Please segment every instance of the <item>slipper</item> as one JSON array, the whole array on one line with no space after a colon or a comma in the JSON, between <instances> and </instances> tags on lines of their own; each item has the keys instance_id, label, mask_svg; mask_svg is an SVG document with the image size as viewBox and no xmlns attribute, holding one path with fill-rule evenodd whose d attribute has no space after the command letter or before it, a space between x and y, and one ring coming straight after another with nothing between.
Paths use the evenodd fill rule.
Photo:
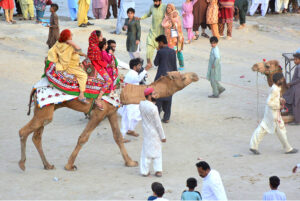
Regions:
<instances>
[{"instance_id":1,"label":"slipper","mask_svg":"<svg viewBox=\"0 0 300 201\"><path fill-rule=\"evenodd\" d=\"M129 131L125 134L130 135L136 137L140 136L139 135L138 133L137 135L137 133L133 131L129 132Z\"/></svg>"},{"instance_id":2,"label":"slipper","mask_svg":"<svg viewBox=\"0 0 300 201\"><path fill-rule=\"evenodd\" d=\"M209 37L206 33L202 33L201 36L206 38L210 38Z\"/></svg>"},{"instance_id":3,"label":"slipper","mask_svg":"<svg viewBox=\"0 0 300 201\"><path fill-rule=\"evenodd\" d=\"M102 104L101 102L99 105L99 102L98 104L96 100L95 103L97 106L99 110L103 111L104 109L103 105Z\"/></svg>"},{"instance_id":4,"label":"slipper","mask_svg":"<svg viewBox=\"0 0 300 201\"><path fill-rule=\"evenodd\" d=\"M86 98L80 99L78 96L78 100L81 102L85 104L89 104L89 103Z\"/></svg>"},{"instance_id":5,"label":"slipper","mask_svg":"<svg viewBox=\"0 0 300 201\"><path fill-rule=\"evenodd\" d=\"M195 40L198 40L199 38L199 34L195 35Z\"/></svg>"},{"instance_id":6,"label":"slipper","mask_svg":"<svg viewBox=\"0 0 300 201\"><path fill-rule=\"evenodd\" d=\"M13 24L16 24L16 21L15 20L11 20L12 25Z\"/></svg>"},{"instance_id":7,"label":"slipper","mask_svg":"<svg viewBox=\"0 0 300 201\"><path fill-rule=\"evenodd\" d=\"M178 71L183 71L184 69L184 67L180 67L179 66Z\"/></svg>"}]
</instances>

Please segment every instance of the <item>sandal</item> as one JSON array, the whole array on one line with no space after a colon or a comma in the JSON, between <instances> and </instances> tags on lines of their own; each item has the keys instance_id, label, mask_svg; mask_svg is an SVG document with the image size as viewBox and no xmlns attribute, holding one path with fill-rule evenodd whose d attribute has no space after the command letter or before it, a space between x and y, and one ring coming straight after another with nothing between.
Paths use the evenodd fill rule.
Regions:
<instances>
[{"instance_id":1,"label":"sandal","mask_svg":"<svg viewBox=\"0 0 300 201\"><path fill-rule=\"evenodd\" d=\"M97 101L96 99L95 103L97 106L99 110L103 111L104 109L104 108L101 102L97 102ZM101 101L101 100L100 99L100 101Z\"/></svg>"},{"instance_id":2,"label":"sandal","mask_svg":"<svg viewBox=\"0 0 300 201\"><path fill-rule=\"evenodd\" d=\"M201 36L206 38L210 38L209 37L206 33L202 33Z\"/></svg>"},{"instance_id":3,"label":"sandal","mask_svg":"<svg viewBox=\"0 0 300 201\"><path fill-rule=\"evenodd\" d=\"M199 38L199 34L195 35L195 40L198 40Z\"/></svg>"},{"instance_id":4,"label":"sandal","mask_svg":"<svg viewBox=\"0 0 300 201\"><path fill-rule=\"evenodd\" d=\"M89 103L85 97L82 99L78 97L78 100L83 103L85 104L89 104Z\"/></svg>"}]
</instances>

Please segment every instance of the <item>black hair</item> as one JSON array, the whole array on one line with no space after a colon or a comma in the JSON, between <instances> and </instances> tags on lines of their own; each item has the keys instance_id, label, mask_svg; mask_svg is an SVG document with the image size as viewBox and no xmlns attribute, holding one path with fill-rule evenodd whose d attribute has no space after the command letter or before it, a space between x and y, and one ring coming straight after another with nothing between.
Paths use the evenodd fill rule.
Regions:
<instances>
[{"instance_id":1,"label":"black hair","mask_svg":"<svg viewBox=\"0 0 300 201\"><path fill-rule=\"evenodd\" d=\"M270 186L275 189L277 189L280 184L280 180L279 177L275 176L273 176L269 178Z\"/></svg>"},{"instance_id":2,"label":"black hair","mask_svg":"<svg viewBox=\"0 0 300 201\"><path fill-rule=\"evenodd\" d=\"M275 73L272 78L274 84L275 83L276 85L277 82L283 78L284 78L283 74L279 72L277 73Z\"/></svg>"},{"instance_id":3,"label":"black hair","mask_svg":"<svg viewBox=\"0 0 300 201\"><path fill-rule=\"evenodd\" d=\"M193 178L188 178L187 181L187 187L190 189L194 189L197 185L197 180L196 179L192 177Z\"/></svg>"},{"instance_id":4,"label":"black hair","mask_svg":"<svg viewBox=\"0 0 300 201\"><path fill-rule=\"evenodd\" d=\"M111 39L107 41L108 46L109 46L114 43L115 45L116 43L116 41Z\"/></svg>"},{"instance_id":5,"label":"black hair","mask_svg":"<svg viewBox=\"0 0 300 201\"><path fill-rule=\"evenodd\" d=\"M100 42L99 43L99 47L101 51L103 48L107 43L106 38L102 38L104 39Z\"/></svg>"},{"instance_id":6,"label":"black hair","mask_svg":"<svg viewBox=\"0 0 300 201\"><path fill-rule=\"evenodd\" d=\"M157 196L158 197L162 197L164 195L165 191L165 190L162 184L160 183L156 185L155 184L154 191L154 192Z\"/></svg>"},{"instance_id":7,"label":"black hair","mask_svg":"<svg viewBox=\"0 0 300 201\"><path fill-rule=\"evenodd\" d=\"M300 59L300 53L297 53L293 54L294 57L298 59Z\"/></svg>"},{"instance_id":8,"label":"black hair","mask_svg":"<svg viewBox=\"0 0 300 201\"><path fill-rule=\"evenodd\" d=\"M112 47L110 46L108 46L106 50L106 51L108 54L110 50L114 51Z\"/></svg>"},{"instance_id":9,"label":"black hair","mask_svg":"<svg viewBox=\"0 0 300 201\"><path fill-rule=\"evenodd\" d=\"M52 5L51 3L51 8L54 8L55 9L55 13L59 8L58 4L54 3Z\"/></svg>"},{"instance_id":10,"label":"black hair","mask_svg":"<svg viewBox=\"0 0 300 201\"><path fill-rule=\"evenodd\" d=\"M204 161L201 161L196 164L197 168L200 168L201 167L204 171L209 170L210 170L210 167L208 163Z\"/></svg>"},{"instance_id":11,"label":"black hair","mask_svg":"<svg viewBox=\"0 0 300 201\"><path fill-rule=\"evenodd\" d=\"M168 44L167 39L165 35L160 35L154 40L159 43L159 42L163 42L163 44Z\"/></svg>"},{"instance_id":12,"label":"black hair","mask_svg":"<svg viewBox=\"0 0 300 201\"><path fill-rule=\"evenodd\" d=\"M135 9L133 8L128 8L127 13L128 14L130 12L135 13Z\"/></svg>"},{"instance_id":13,"label":"black hair","mask_svg":"<svg viewBox=\"0 0 300 201\"><path fill-rule=\"evenodd\" d=\"M161 185L162 184L158 182L154 182L151 184L151 188L154 193L154 189L155 189L157 185Z\"/></svg>"},{"instance_id":14,"label":"black hair","mask_svg":"<svg viewBox=\"0 0 300 201\"><path fill-rule=\"evenodd\" d=\"M101 31L100 30L96 30L96 34L99 38L101 35Z\"/></svg>"},{"instance_id":15,"label":"black hair","mask_svg":"<svg viewBox=\"0 0 300 201\"><path fill-rule=\"evenodd\" d=\"M133 58L135 59L131 59L129 63L130 69L133 69L134 66L136 66L141 63L141 62L140 58Z\"/></svg>"},{"instance_id":16,"label":"black hair","mask_svg":"<svg viewBox=\"0 0 300 201\"><path fill-rule=\"evenodd\" d=\"M214 36L213 35L210 39L210 43L218 43L218 38Z\"/></svg>"}]
</instances>

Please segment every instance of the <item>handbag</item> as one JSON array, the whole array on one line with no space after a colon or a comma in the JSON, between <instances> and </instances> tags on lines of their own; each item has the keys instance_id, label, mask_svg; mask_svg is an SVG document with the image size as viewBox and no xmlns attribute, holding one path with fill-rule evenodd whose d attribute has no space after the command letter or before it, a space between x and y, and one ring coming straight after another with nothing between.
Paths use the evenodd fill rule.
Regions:
<instances>
[{"instance_id":1,"label":"handbag","mask_svg":"<svg viewBox=\"0 0 300 201\"><path fill-rule=\"evenodd\" d=\"M177 29L172 29L171 27L171 37L173 38L177 38L179 36L178 33Z\"/></svg>"}]
</instances>

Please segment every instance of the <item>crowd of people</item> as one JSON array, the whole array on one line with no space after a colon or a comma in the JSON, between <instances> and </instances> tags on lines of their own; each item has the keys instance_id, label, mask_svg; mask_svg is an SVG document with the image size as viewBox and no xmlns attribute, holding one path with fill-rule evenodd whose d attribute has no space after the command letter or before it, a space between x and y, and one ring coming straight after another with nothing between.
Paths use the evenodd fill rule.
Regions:
<instances>
[{"instance_id":1,"label":"crowd of people","mask_svg":"<svg viewBox=\"0 0 300 201\"><path fill-rule=\"evenodd\" d=\"M208 98L218 98L226 90L219 82L221 78L221 55L218 46L219 39L225 36L224 31L226 26L227 32L227 39L231 39L232 35L233 22L235 13L239 16L241 28L245 27L245 19L248 8L248 0L187 0L182 6L182 15L173 4L164 5L161 0L153 0L153 4L147 13L140 18L135 15L135 0L93 0L92 6L94 17L98 19L107 19L111 17L110 7L112 7L113 15L117 20L116 29L111 34L120 34L122 30L127 31L126 48L131 59L129 63L130 68L123 81L128 84L139 85L147 74L148 70L153 67L152 60L157 49L153 64L158 67L154 82L169 72L184 69L184 60L183 51L184 43L188 44L200 37L209 38L211 46L210 56L208 65L207 78L211 82L212 94ZM84 94L87 78L87 74L83 69L80 63L80 56L87 57L96 70L104 80L104 84L95 103L99 109L103 110L102 95L109 93L114 93L115 88L114 83L118 73L117 65L118 61L115 56L116 42L112 40L106 40L99 29L90 34L87 54L83 53L80 47L72 39L72 33L67 28L60 33L57 12L59 6L49 0L17 0L16 5L20 4L23 20L34 20L34 6L36 10L36 22L41 24L46 5L50 5L51 12L47 44L49 48L48 60L56 64L56 70L75 75L78 81L80 92L78 100L85 104L89 103ZM147 178L150 174L150 163L153 162L154 176L162 177L162 148L161 143L167 142L162 123L169 123L171 115L172 96L157 99L155 90L149 86L144 92L145 100L137 104L126 105L118 110L122 117L121 132L124 138L124 142L129 142L125 135L139 136L135 131L136 124L142 120L143 130L143 143L140 161L140 173ZM292 148L287 139L285 126L279 111L286 103L294 113L295 125L300 125L300 94L299 90L300 80L300 53L295 53L294 57L296 68L292 82L288 86L288 92L281 99L280 92L284 79L282 73L275 73L273 77L273 84L267 102L264 118L253 134L250 143L250 151L255 154L259 154L258 145L267 133L276 133L287 154L297 153L298 149ZM181 200L227 200L227 196L219 173L215 170L211 169L207 162L202 161L196 164L199 175L204 179L201 193L195 191L198 182L194 177L187 180L188 189L182 193ZM90 5L90 0L68 0L70 15L72 20L77 21L79 27L85 27L93 24L88 21L88 13ZM142 68L143 61L140 54L141 27L140 21L152 16L152 21L146 43L147 49L146 55L147 63L146 68ZM271 191L264 194L264 200L286 200L285 194L277 190L280 183L279 177L274 176L269 178ZM1 0L0 5L5 11L6 22L10 24L16 23L13 19L14 4L13 0ZM164 200L164 186L158 182L152 184L153 196L149 196L149 200ZM266 14L269 2L262 0L253 0L249 14L253 16L260 3L262 15ZM288 11L288 1L275 0L275 13ZM297 1L292 0L293 12L299 12ZM185 43L183 29L187 31L188 37ZM205 32L210 27L212 38ZM300 165L296 165L292 171L296 172ZM164 112L163 119L160 118L160 112ZM201 36L198 30L201 26ZM177 69L177 59L179 64Z\"/></svg>"}]
</instances>

